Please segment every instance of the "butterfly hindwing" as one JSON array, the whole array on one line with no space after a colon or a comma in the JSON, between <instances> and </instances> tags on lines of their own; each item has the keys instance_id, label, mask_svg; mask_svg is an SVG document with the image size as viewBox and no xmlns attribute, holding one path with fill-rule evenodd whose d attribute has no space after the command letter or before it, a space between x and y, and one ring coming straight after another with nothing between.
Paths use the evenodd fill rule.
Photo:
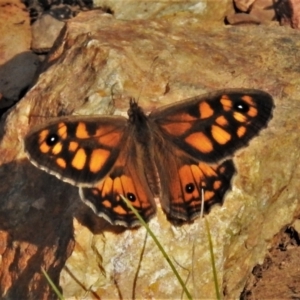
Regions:
<instances>
[{"instance_id":1,"label":"butterfly hindwing","mask_svg":"<svg viewBox=\"0 0 300 300\"><path fill-rule=\"evenodd\" d=\"M257 135L260 130L265 127L267 123L272 116L273 102L272 98L269 94L259 90L239 89L225 90L196 97L167 106L152 112L149 117L158 127L164 140L185 152L192 157L207 163L216 162L231 155L238 149L247 145L251 138Z\"/></svg>"},{"instance_id":2,"label":"butterfly hindwing","mask_svg":"<svg viewBox=\"0 0 300 300\"><path fill-rule=\"evenodd\" d=\"M163 159L168 166L168 169L159 169L161 181L161 200L162 206L167 215L168 219L174 224L178 225L184 222L190 222L200 215L202 201L204 201L204 213L208 213L214 204L218 204L222 205L224 199L224 195L231 186L231 179L235 172L234 164L232 160L227 160L218 164L209 164L189 158L183 151L175 150L176 155L167 155L163 157L157 156L158 162Z\"/></svg>"},{"instance_id":3,"label":"butterfly hindwing","mask_svg":"<svg viewBox=\"0 0 300 300\"><path fill-rule=\"evenodd\" d=\"M59 118L47 124L47 126L39 127L29 133L25 138L25 150L29 158L33 164L65 181L78 186L91 186L105 176L113 166L119 154L121 144L127 135L126 129L127 119L120 117L74 117Z\"/></svg>"},{"instance_id":4,"label":"butterfly hindwing","mask_svg":"<svg viewBox=\"0 0 300 300\"><path fill-rule=\"evenodd\" d=\"M139 213L147 223L156 212L156 207L153 196L146 178L146 171L141 159L143 155L131 137L129 137L126 144L122 145L122 150L112 169L103 180L99 181L93 188L81 188L80 193L81 199L89 206L93 209L95 213L101 216L114 225L122 225L126 227L133 227L140 224L138 219L132 211L119 195L123 195Z\"/></svg>"}]
</instances>

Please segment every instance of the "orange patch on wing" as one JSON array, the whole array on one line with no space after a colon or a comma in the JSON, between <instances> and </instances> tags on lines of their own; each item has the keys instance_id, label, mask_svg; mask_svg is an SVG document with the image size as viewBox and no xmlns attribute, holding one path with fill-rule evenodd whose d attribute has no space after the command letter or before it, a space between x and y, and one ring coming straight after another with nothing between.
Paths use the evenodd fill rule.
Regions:
<instances>
[{"instance_id":1,"label":"orange patch on wing","mask_svg":"<svg viewBox=\"0 0 300 300\"><path fill-rule=\"evenodd\" d=\"M113 207L112 206L111 202L107 200L104 200L102 203L104 207L109 208Z\"/></svg>"},{"instance_id":2,"label":"orange patch on wing","mask_svg":"<svg viewBox=\"0 0 300 300\"><path fill-rule=\"evenodd\" d=\"M209 138L203 133L201 132L196 132L191 134L185 138L185 141L190 145L201 152L206 153L208 153L212 151L213 149L213 145Z\"/></svg>"},{"instance_id":3,"label":"orange patch on wing","mask_svg":"<svg viewBox=\"0 0 300 300\"><path fill-rule=\"evenodd\" d=\"M119 215L126 215L128 212L121 206L119 205L117 206L112 210Z\"/></svg>"},{"instance_id":4,"label":"orange patch on wing","mask_svg":"<svg viewBox=\"0 0 300 300\"><path fill-rule=\"evenodd\" d=\"M80 148L76 153L71 163L73 167L79 170L81 170L83 169L86 162L87 156L85 150L82 148Z\"/></svg>"},{"instance_id":5,"label":"orange patch on wing","mask_svg":"<svg viewBox=\"0 0 300 300\"><path fill-rule=\"evenodd\" d=\"M161 126L168 132L168 133L177 136L179 136L183 134L192 127L192 124L187 122L180 122L178 123L169 123Z\"/></svg>"},{"instance_id":6,"label":"orange patch on wing","mask_svg":"<svg viewBox=\"0 0 300 300\"><path fill-rule=\"evenodd\" d=\"M204 101L199 104L199 108L201 120L202 119L211 117L214 113L213 109L212 109L208 103Z\"/></svg>"},{"instance_id":7,"label":"orange patch on wing","mask_svg":"<svg viewBox=\"0 0 300 300\"><path fill-rule=\"evenodd\" d=\"M221 117L218 117L215 121L218 125L223 126L229 125L228 124L228 120L223 116L219 116Z\"/></svg>"},{"instance_id":8,"label":"orange patch on wing","mask_svg":"<svg viewBox=\"0 0 300 300\"><path fill-rule=\"evenodd\" d=\"M67 127L65 123L59 123L58 128L58 134L62 139L66 139L67 137Z\"/></svg>"},{"instance_id":9,"label":"orange patch on wing","mask_svg":"<svg viewBox=\"0 0 300 300\"><path fill-rule=\"evenodd\" d=\"M99 196L99 189L98 188L94 188L92 189L91 190L92 194L96 196Z\"/></svg>"},{"instance_id":10,"label":"orange patch on wing","mask_svg":"<svg viewBox=\"0 0 300 300\"><path fill-rule=\"evenodd\" d=\"M96 173L100 171L103 166L106 162L110 154L111 153L107 150L101 149L96 149L92 151L90 158L89 164L89 168L91 172Z\"/></svg>"},{"instance_id":11,"label":"orange patch on wing","mask_svg":"<svg viewBox=\"0 0 300 300\"><path fill-rule=\"evenodd\" d=\"M170 116L168 116L167 120L171 122L173 121L174 122L192 122L197 120L197 118L187 113L183 113L185 112L181 113L174 114Z\"/></svg>"},{"instance_id":12,"label":"orange patch on wing","mask_svg":"<svg viewBox=\"0 0 300 300\"><path fill-rule=\"evenodd\" d=\"M243 123L247 121L247 117L244 115L238 112L234 112L233 117L239 122Z\"/></svg>"},{"instance_id":13,"label":"orange patch on wing","mask_svg":"<svg viewBox=\"0 0 300 300\"><path fill-rule=\"evenodd\" d=\"M197 184L198 184L199 182L202 187L203 178L204 180L204 175L202 171L199 167L198 165L194 165L194 164L190 166L191 170L192 173L195 180L196 180Z\"/></svg>"},{"instance_id":14,"label":"orange patch on wing","mask_svg":"<svg viewBox=\"0 0 300 300\"><path fill-rule=\"evenodd\" d=\"M211 132L213 137L215 141L222 145L226 144L231 138L231 135L226 131L220 127L215 125L212 125Z\"/></svg>"},{"instance_id":15,"label":"orange patch on wing","mask_svg":"<svg viewBox=\"0 0 300 300\"><path fill-rule=\"evenodd\" d=\"M251 106L248 112L246 113L251 117L253 117L257 116L258 111L257 110L256 108Z\"/></svg>"},{"instance_id":16,"label":"orange patch on wing","mask_svg":"<svg viewBox=\"0 0 300 300\"><path fill-rule=\"evenodd\" d=\"M217 190L221 187L222 183L220 180L218 180L214 182L213 185L214 190Z\"/></svg>"},{"instance_id":17,"label":"orange patch on wing","mask_svg":"<svg viewBox=\"0 0 300 300\"><path fill-rule=\"evenodd\" d=\"M243 100L251 106L255 105L255 102L254 102L252 97L248 95L245 95L241 97L242 99Z\"/></svg>"},{"instance_id":18,"label":"orange patch on wing","mask_svg":"<svg viewBox=\"0 0 300 300\"><path fill-rule=\"evenodd\" d=\"M227 169L223 166L219 168L219 173L222 173L223 174L226 170Z\"/></svg>"},{"instance_id":19,"label":"orange patch on wing","mask_svg":"<svg viewBox=\"0 0 300 300\"><path fill-rule=\"evenodd\" d=\"M76 137L80 139L83 139L90 138L90 136L86 128L86 124L82 122L79 122L76 129Z\"/></svg>"},{"instance_id":20,"label":"orange patch on wing","mask_svg":"<svg viewBox=\"0 0 300 300\"><path fill-rule=\"evenodd\" d=\"M111 125L106 124L104 125L100 125L98 129L97 128L95 135L93 136L99 137L103 135L109 134L114 131L115 131L115 127Z\"/></svg>"},{"instance_id":21,"label":"orange patch on wing","mask_svg":"<svg viewBox=\"0 0 300 300\"><path fill-rule=\"evenodd\" d=\"M117 195L121 194L124 195L124 192L122 184L120 177L116 177L113 182L113 190L114 194L119 194Z\"/></svg>"},{"instance_id":22,"label":"orange patch on wing","mask_svg":"<svg viewBox=\"0 0 300 300\"><path fill-rule=\"evenodd\" d=\"M56 160L57 166L58 164L61 168L65 169L67 164L66 165L66 161L62 158L57 158Z\"/></svg>"},{"instance_id":23,"label":"orange patch on wing","mask_svg":"<svg viewBox=\"0 0 300 300\"><path fill-rule=\"evenodd\" d=\"M42 130L39 134L39 142L40 144L43 143L48 136L49 134L49 130L45 129L46 130Z\"/></svg>"},{"instance_id":24,"label":"orange patch on wing","mask_svg":"<svg viewBox=\"0 0 300 300\"><path fill-rule=\"evenodd\" d=\"M215 176L218 174L214 171L216 170L211 166L207 164L203 163L199 163L199 167L203 173L204 174L209 177Z\"/></svg>"},{"instance_id":25,"label":"orange patch on wing","mask_svg":"<svg viewBox=\"0 0 300 300\"><path fill-rule=\"evenodd\" d=\"M221 104L223 105L223 109L226 111L227 111L231 110L232 106L232 100L230 100L230 99L227 95L223 95L221 99L220 100Z\"/></svg>"},{"instance_id":26,"label":"orange patch on wing","mask_svg":"<svg viewBox=\"0 0 300 300\"><path fill-rule=\"evenodd\" d=\"M51 148L48 146L46 142L43 142L40 146L39 148L42 153L48 153L49 152Z\"/></svg>"},{"instance_id":27,"label":"orange patch on wing","mask_svg":"<svg viewBox=\"0 0 300 300\"><path fill-rule=\"evenodd\" d=\"M238 136L238 137L242 137L246 132L247 130L245 126L240 126L237 130L237 132L236 132Z\"/></svg>"},{"instance_id":28,"label":"orange patch on wing","mask_svg":"<svg viewBox=\"0 0 300 300\"><path fill-rule=\"evenodd\" d=\"M72 142L69 143L69 149L68 147L69 151L74 152L78 149L79 145L77 142L72 141Z\"/></svg>"},{"instance_id":29,"label":"orange patch on wing","mask_svg":"<svg viewBox=\"0 0 300 300\"><path fill-rule=\"evenodd\" d=\"M111 132L111 133L103 135L103 136L98 137L98 142L103 145L110 147L116 147L119 143L121 139L121 133L117 132Z\"/></svg>"},{"instance_id":30,"label":"orange patch on wing","mask_svg":"<svg viewBox=\"0 0 300 300\"><path fill-rule=\"evenodd\" d=\"M216 194L212 191L205 191L204 193L204 197L205 201L209 200Z\"/></svg>"},{"instance_id":31,"label":"orange patch on wing","mask_svg":"<svg viewBox=\"0 0 300 300\"><path fill-rule=\"evenodd\" d=\"M106 177L104 180L104 182L101 182L101 188L98 184L98 189L101 190L101 194L102 198L105 198L108 194L112 193L113 185L113 181L111 177Z\"/></svg>"},{"instance_id":32,"label":"orange patch on wing","mask_svg":"<svg viewBox=\"0 0 300 300\"><path fill-rule=\"evenodd\" d=\"M54 146L52 149L52 153L55 155L59 154L62 150L62 146L63 147L61 142L60 142L55 145Z\"/></svg>"}]
</instances>

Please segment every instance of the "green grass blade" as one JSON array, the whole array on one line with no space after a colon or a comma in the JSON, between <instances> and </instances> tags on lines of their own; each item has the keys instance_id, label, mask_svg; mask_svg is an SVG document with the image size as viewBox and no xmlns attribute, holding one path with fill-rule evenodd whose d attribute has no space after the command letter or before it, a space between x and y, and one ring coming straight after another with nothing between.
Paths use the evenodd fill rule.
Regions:
<instances>
[{"instance_id":1,"label":"green grass blade","mask_svg":"<svg viewBox=\"0 0 300 300\"><path fill-rule=\"evenodd\" d=\"M44 269L45 268L41 268L41 270L47 281L57 296L60 300L64 300L64 298L60 291L59 290L53 282L47 273Z\"/></svg>"},{"instance_id":2,"label":"green grass blade","mask_svg":"<svg viewBox=\"0 0 300 300\"><path fill-rule=\"evenodd\" d=\"M214 253L213 250L213 245L210 230L209 223L207 220L207 218L204 218L205 220L206 229L208 237L209 245L209 249L211 258L211 262L213 273L214 285L215 283L216 298L219 300L221 300L221 297L219 289L217 274L215 263Z\"/></svg>"},{"instance_id":3,"label":"green grass blade","mask_svg":"<svg viewBox=\"0 0 300 300\"><path fill-rule=\"evenodd\" d=\"M184 292L186 295L188 299L192 300L192 296L191 295L187 289L184 282L178 273L174 265L162 246L156 237L154 233L153 233L148 225L143 219L138 212L124 196L120 195L123 200L136 216L144 227L145 227L148 233L152 238L161 252L171 268L177 279L182 287Z\"/></svg>"}]
</instances>

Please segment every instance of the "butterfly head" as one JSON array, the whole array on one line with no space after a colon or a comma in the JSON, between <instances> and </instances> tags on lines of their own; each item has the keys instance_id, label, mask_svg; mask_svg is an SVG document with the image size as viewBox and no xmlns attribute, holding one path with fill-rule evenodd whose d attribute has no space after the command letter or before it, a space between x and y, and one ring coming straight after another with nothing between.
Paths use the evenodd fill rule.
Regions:
<instances>
[{"instance_id":1,"label":"butterfly head","mask_svg":"<svg viewBox=\"0 0 300 300\"><path fill-rule=\"evenodd\" d=\"M138 126L142 126L146 123L147 119L147 117L142 109L135 100L136 99L131 98L130 101L130 106L128 112L129 122Z\"/></svg>"}]
</instances>

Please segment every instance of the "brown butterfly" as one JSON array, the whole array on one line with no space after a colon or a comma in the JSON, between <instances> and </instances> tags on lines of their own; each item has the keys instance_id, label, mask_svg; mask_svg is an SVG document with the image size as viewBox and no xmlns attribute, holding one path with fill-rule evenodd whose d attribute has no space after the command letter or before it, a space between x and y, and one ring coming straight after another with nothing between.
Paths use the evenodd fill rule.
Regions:
<instances>
[{"instance_id":1,"label":"brown butterfly","mask_svg":"<svg viewBox=\"0 0 300 300\"><path fill-rule=\"evenodd\" d=\"M79 187L81 199L98 214L113 224L133 227L139 224L138 220L119 195L124 195L138 211L146 222L157 212L154 197L159 196L162 207L170 221L175 224L192 221L200 214L201 202L201 189L204 191L204 207L206 214L214 203L222 204L225 192L230 188L231 179L235 171L232 159L223 160L230 156L238 149L244 146L265 127L272 116L272 111L274 106L272 97L267 93L259 90L245 89L230 89L199 96L156 109L147 116L134 100L130 100L130 107L128 111L128 119L118 116L74 116L58 118L45 125L31 130L25 138L25 149L30 160L34 165L57 177L62 180Z\"/></svg>"}]
</instances>

